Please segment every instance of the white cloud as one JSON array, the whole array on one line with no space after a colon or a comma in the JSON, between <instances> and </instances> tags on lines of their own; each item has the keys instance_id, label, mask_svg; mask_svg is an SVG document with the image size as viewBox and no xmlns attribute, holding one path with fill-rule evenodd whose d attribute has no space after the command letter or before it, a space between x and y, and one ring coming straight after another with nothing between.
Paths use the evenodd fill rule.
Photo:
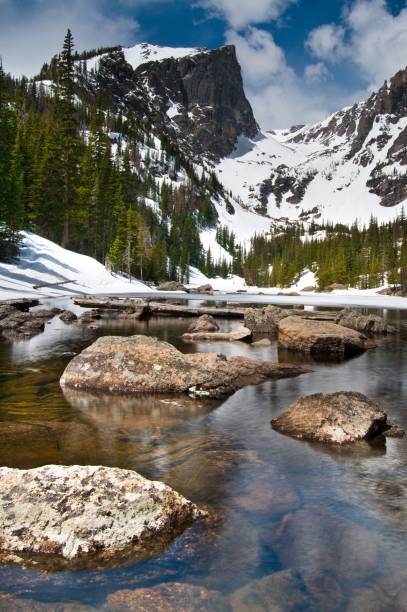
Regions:
<instances>
[{"instance_id":1,"label":"white cloud","mask_svg":"<svg viewBox=\"0 0 407 612\"><path fill-rule=\"evenodd\" d=\"M327 80L328 79L333 77L331 73L324 63L318 62L306 66L304 72L304 79L307 84L317 84Z\"/></svg>"},{"instance_id":2,"label":"white cloud","mask_svg":"<svg viewBox=\"0 0 407 612\"><path fill-rule=\"evenodd\" d=\"M253 107L254 113L261 126L266 129L285 127L304 122L310 123L320 120L329 113L326 98L313 88L308 88L303 80L299 78L288 64L283 50L277 46L271 33L250 26L244 35L230 29L226 34L226 41L236 46L238 58L242 68L246 91L248 97Z\"/></svg>"},{"instance_id":3,"label":"white cloud","mask_svg":"<svg viewBox=\"0 0 407 612\"><path fill-rule=\"evenodd\" d=\"M3 58L4 69L17 76L24 74L30 76L38 72L44 62L49 60L61 47L66 30L69 26L73 32L77 49L81 50L106 45L129 44L134 41L139 26L134 19L118 15L106 14L103 1L97 0L37 0L27 4L27 9L23 12L13 3L5 3L0 1L0 53Z\"/></svg>"},{"instance_id":4,"label":"white cloud","mask_svg":"<svg viewBox=\"0 0 407 612\"><path fill-rule=\"evenodd\" d=\"M230 26L236 30L240 30L251 24L256 24L278 19L288 7L290 5L298 2L298 0L244 0L239 2L236 0L196 0L195 5L208 10L210 15L225 19Z\"/></svg>"},{"instance_id":5,"label":"white cloud","mask_svg":"<svg viewBox=\"0 0 407 612\"><path fill-rule=\"evenodd\" d=\"M343 27L332 24L325 24L314 29L310 34L306 42L306 46L313 56L319 59L334 61L338 61L346 53L346 49L344 39L345 31Z\"/></svg>"},{"instance_id":6,"label":"white cloud","mask_svg":"<svg viewBox=\"0 0 407 612\"><path fill-rule=\"evenodd\" d=\"M385 0L357 0L348 7L343 16L343 27L330 24L320 26L311 32L306 43L308 50L319 59L330 62L336 62L342 59L356 67L370 89L376 88L382 84L384 80L392 76L398 70L405 67L407 63L407 8L402 9L398 15L393 15L389 12Z\"/></svg>"}]
</instances>

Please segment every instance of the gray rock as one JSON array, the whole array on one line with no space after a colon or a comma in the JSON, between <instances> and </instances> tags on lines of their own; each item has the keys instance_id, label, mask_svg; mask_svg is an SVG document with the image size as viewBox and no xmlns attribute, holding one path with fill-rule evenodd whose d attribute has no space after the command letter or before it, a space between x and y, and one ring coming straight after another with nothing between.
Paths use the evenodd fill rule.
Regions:
<instances>
[{"instance_id":1,"label":"gray rock","mask_svg":"<svg viewBox=\"0 0 407 612\"><path fill-rule=\"evenodd\" d=\"M146 336L116 337L105 336L98 339L70 362L66 368L60 380L61 385L76 388L121 393L183 393L187 392L208 397L220 398L231 394L242 387L251 384L258 384L268 379L295 376L308 371L301 366L260 361L236 356L228 357L215 353L205 353L183 354L170 344Z\"/></svg>"},{"instance_id":2,"label":"gray rock","mask_svg":"<svg viewBox=\"0 0 407 612\"><path fill-rule=\"evenodd\" d=\"M145 554L150 545L163 544L192 522L205 515L196 506L162 483L150 481L133 471L94 466L65 466L50 465L30 470L0 468L0 551L20 555L33 560L36 555L56 556L68 562L89 563L97 558L107 563L117 557L131 557Z\"/></svg>"},{"instance_id":3,"label":"gray rock","mask_svg":"<svg viewBox=\"0 0 407 612\"><path fill-rule=\"evenodd\" d=\"M192 333L201 332L214 332L219 330L219 326L214 318L210 315L203 315L200 317L189 326L188 332Z\"/></svg>"},{"instance_id":4,"label":"gray rock","mask_svg":"<svg viewBox=\"0 0 407 612\"><path fill-rule=\"evenodd\" d=\"M354 310L349 309L345 309L337 315L336 323L348 328L365 333L386 335L396 333L396 328L385 323L383 317L371 314L363 315Z\"/></svg>"},{"instance_id":5,"label":"gray rock","mask_svg":"<svg viewBox=\"0 0 407 612\"><path fill-rule=\"evenodd\" d=\"M65 310L60 314L59 318L64 322L72 322L77 320L78 318L76 314L71 311L67 310Z\"/></svg>"},{"instance_id":6,"label":"gray rock","mask_svg":"<svg viewBox=\"0 0 407 612\"><path fill-rule=\"evenodd\" d=\"M341 444L371 439L389 430L392 426L387 420L387 415L379 406L360 393L350 392L339 392L330 394L315 394L300 398L289 407L289 409L272 422L273 427L283 433L301 439Z\"/></svg>"},{"instance_id":7,"label":"gray rock","mask_svg":"<svg viewBox=\"0 0 407 612\"><path fill-rule=\"evenodd\" d=\"M276 333L278 322L283 319L289 316L290 312L275 306L270 305L263 308L250 308L246 309L244 317L244 325L254 333L267 333L269 334Z\"/></svg>"},{"instance_id":8,"label":"gray rock","mask_svg":"<svg viewBox=\"0 0 407 612\"><path fill-rule=\"evenodd\" d=\"M186 290L185 286L177 281L170 281L162 283L157 287L158 292L159 291L186 291Z\"/></svg>"},{"instance_id":9,"label":"gray rock","mask_svg":"<svg viewBox=\"0 0 407 612\"><path fill-rule=\"evenodd\" d=\"M291 316L283 319L278 323L278 342L280 347L290 350L306 353L317 356L320 355L341 358L350 357L362 353L369 348L377 346L370 341L361 333L336 324L329 321L313 320L295 316Z\"/></svg>"},{"instance_id":10,"label":"gray rock","mask_svg":"<svg viewBox=\"0 0 407 612\"><path fill-rule=\"evenodd\" d=\"M235 341L247 341L251 340L252 336L252 332L247 328L243 327L229 332L202 332L186 333L182 335L182 338L187 341L192 341L196 342L205 341L215 341L213 342L228 341L232 342Z\"/></svg>"},{"instance_id":11,"label":"gray rock","mask_svg":"<svg viewBox=\"0 0 407 612\"><path fill-rule=\"evenodd\" d=\"M232 594L231 600L233 612L294 612L298 610L312 609L310 605L310 597L305 593L300 580L292 570L283 570L249 583L245 586Z\"/></svg>"}]
</instances>

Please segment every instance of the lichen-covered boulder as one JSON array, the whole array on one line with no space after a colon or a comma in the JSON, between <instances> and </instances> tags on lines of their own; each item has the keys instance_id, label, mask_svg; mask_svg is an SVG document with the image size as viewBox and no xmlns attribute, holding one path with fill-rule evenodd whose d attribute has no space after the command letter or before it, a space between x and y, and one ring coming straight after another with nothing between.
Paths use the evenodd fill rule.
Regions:
<instances>
[{"instance_id":1,"label":"lichen-covered boulder","mask_svg":"<svg viewBox=\"0 0 407 612\"><path fill-rule=\"evenodd\" d=\"M289 407L289 409L272 422L273 427L278 431L296 438L339 444L371 439L394 427L388 422L386 413L375 403L362 394L354 392L337 392L330 394L319 393L300 398Z\"/></svg>"},{"instance_id":2,"label":"lichen-covered boulder","mask_svg":"<svg viewBox=\"0 0 407 612\"><path fill-rule=\"evenodd\" d=\"M215 398L222 398L247 385L261 383L268 379L296 376L309 371L300 366L262 361L236 356L229 357L216 353L205 353L183 354L171 345L151 337L138 335L129 337L100 337L94 343L72 359L66 368L60 380L61 385L79 389L121 393L188 393Z\"/></svg>"},{"instance_id":3,"label":"lichen-covered boulder","mask_svg":"<svg viewBox=\"0 0 407 612\"><path fill-rule=\"evenodd\" d=\"M362 353L369 348L376 346L362 334L356 331L328 321L306 319L298 316L290 316L279 321L278 326L278 342L280 347L290 350L297 351L317 356L322 355L340 358L350 357Z\"/></svg>"},{"instance_id":4,"label":"lichen-covered boulder","mask_svg":"<svg viewBox=\"0 0 407 612\"><path fill-rule=\"evenodd\" d=\"M133 471L97 466L70 466L49 465L31 470L0 468L0 551L35 559L35 555L56 556L68 562L89 562L95 559L109 561L119 556L123 558L146 554L149 546L157 546L160 542L164 545L193 521L205 515L196 506L163 483L150 481Z\"/></svg>"}]
</instances>

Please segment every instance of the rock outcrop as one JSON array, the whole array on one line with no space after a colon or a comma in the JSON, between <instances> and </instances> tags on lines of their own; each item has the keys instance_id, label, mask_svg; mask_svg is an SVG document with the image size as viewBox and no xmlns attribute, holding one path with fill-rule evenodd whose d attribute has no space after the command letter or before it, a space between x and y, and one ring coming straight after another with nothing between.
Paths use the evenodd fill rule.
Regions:
<instances>
[{"instance_id":1,"label":"rock outcrop","mask_svg":"<svg viewBox=\"0 0 407 612\"><path fill-rule=\"evenodd\" d=\"M362 353L369 348L373 348L375 345L359 332L328 321L311 320L295 316L283 318L278 324L278 342L280 347L293 351L297 351L316 356L328 356L338 358L347 358Z\"/></svg>"},{"instance_id":2,"label":"rock outcrop","mask_svg":"<svg viewBox=\"0 0 407 612\"><path fill-rule=\"evenodd\" d=\"M297 438L329 443L341 444L372 439L395 427L387 421L387 415L379 406L362 394L353 392L338 392L330 394L318 394L302 397L292 404L289 409L272 422L274 428L284 434Z\"/></svg>"},{"instance_id":3,"label":"rock outcrop","mask_svg":"<svg viewBox=\"0 0 407 612\"><path fill-rule=\"evenodd\" d=\"M78 318L76 314L69 310L64 310L59 316L60 319L64 322L68 323L76 321Z\"/></svg>"},{"instance_id":4,"label":"rock outcrop","mask_svg":"<svg viewBox=\"0 0 407 612\"><path fill-rule=\"evenodd\" d=\"M108 562L118 557L125 558L146 554L149 546L163 545L195 520L205 515L196 506L162 483L150 481L135 472L113 468L89 466L65 466L50 465L31 470L0 468L0 551L35 560L36 555L54 556L66 562L85 564L97 560Z\"/></svg>"},{"instance_id":5,"label":"rock outcrop","mask_svg":"<svg viewBox=\"0 0 407 612\"><path fill-rule=\"evenodd\" d=\"M61 378L61 385L75 388L120 393L188 393L216 398L224 397L249 384L258 384L270 378L278 378L296 376L307 371L300 366L261 361L239 357L226 357L222 354L208 353L183 354L171 345L151 337L142 336L122 337L106 337L99 339L70 361Z\"/></svg>"}]
</instances>

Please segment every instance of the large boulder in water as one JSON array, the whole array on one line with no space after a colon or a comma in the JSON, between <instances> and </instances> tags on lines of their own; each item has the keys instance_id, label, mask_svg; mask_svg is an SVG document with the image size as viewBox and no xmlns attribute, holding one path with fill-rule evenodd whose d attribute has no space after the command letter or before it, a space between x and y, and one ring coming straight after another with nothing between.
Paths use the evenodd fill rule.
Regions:
<instances>
[{"instance_id":1,"label":"large boulder in water","mask_svg":"<svg viewBox=\"0 0 407 612\"><path fill-rule=\"evenodd\" d=\"M312 320L294 316L283 318L278 324L278 342L280 347L290 350L297 351L317 356L323 355L340 358L344 358L353 356L362 353L369 348L373 348L376 345L370 341L361 333L334 323L329 321Z\"/></svg>"},{"instance_id":2,"label":"large boulder in water","mask_svg":"<svg viewBox=\"0 0 407 612\"><path fill-rule=\"evenodd\" d=\"M386 335L396 333L396 327L386 324L382 316L371 314L363 315L356 311L348 308L346 308L337 315L336 322L342 326L361 332L365 333Z\"/></svg>"},{"instance_id":3,"label":"large boulder in water","mask_svg":"<svg viewBox=\"0 0 407 612\"><path fill-rule=\"evenodd\" d=\"M263 308L249 308L245 310L244 321L245 326L255 333L276 333L278 322L289 316L290 312L286 309L282 309L276 306L269 305Z\"/></svg>"},{"instance_id":4,"label":"large boulder in water","mask_svg":"<svg viewBox=\"0 0 407 612\"><path fill-rule=\"evenodd\" d=\"M273 427L282 433L301 439L340 444L371 439L393 428L387 420L387 415L379 406L362 394L354 392L337 392L330 394L319 393L300 398L289 407L289 409L272 422Z\"/></svg>"},{"instance_id":5,"label":"large boulder in water","mask_svg":"<svg viewBox=\"0 0 407 612\"><path fill-rule=\"evenodd\" d=\"M151 337L138 335L130 337L100 337L94 343L72 359L66 368L60 380L61 385L75 388L120 393L189 393L208 397L219 398L229 395L246 385L263 383L266 379L296 376L308 371L301 366L260 361L238 356L229 357L215 353L183 354L171 345Z\"/></svg>"},{"instance_id":6,"label":"large boulder in water","mask_svg":"<svg viewBox=\"0 0 407 612\"><path fill-rule=\"evenodd\" d=\"M150 481L133 471L96 466L69 466L48 465L43 467L30 470L0 468L0 551L23 556L34 561L36 555L54 556L62 561L82 564L98 560L108 562L118 557L122 559L145 555L150 546L164 545L194 520L205 515L196 506L163 483Z\"/></svg>"}]
</instances>

